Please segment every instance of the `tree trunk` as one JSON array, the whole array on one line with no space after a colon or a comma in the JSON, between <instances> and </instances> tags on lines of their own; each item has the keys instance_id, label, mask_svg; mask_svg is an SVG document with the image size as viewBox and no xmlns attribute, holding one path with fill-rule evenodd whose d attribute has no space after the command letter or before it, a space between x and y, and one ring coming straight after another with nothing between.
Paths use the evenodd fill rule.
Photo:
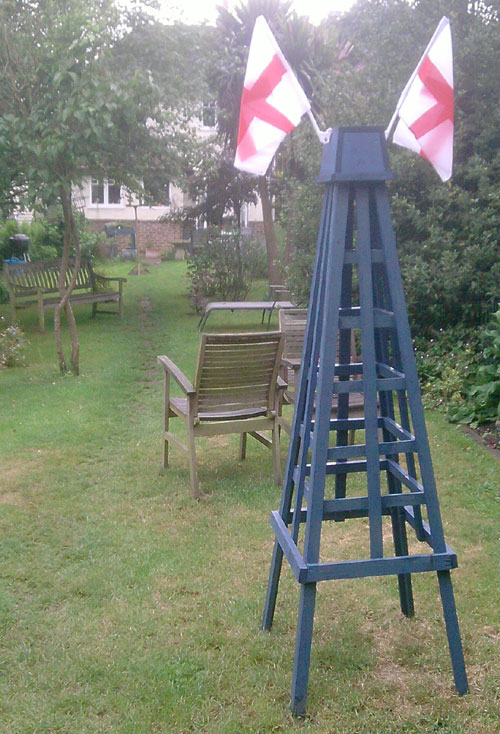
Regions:
<instances>
[{"instance_id":1,"label":"tree trunk","mask_svg":"<svg viewBox=\"0 0 500 734\"><path fill-rule=\"evenodd\" d=\"M76 324L69 299L74 287L80 267L81 257L77 228L72 209L70 183L62 186L60 191L64 220L64 230L63 249L59 279L59 289L61 300L56 306L54 316L54 332L59 366L61 373L67 372L67 365L65 360L60 327L62 310L64 309L66 314L70 331L72 344L72 350L70 362L71 370L75 375L79 374L79 344ZM71 280L66 287L66 275L68 270L72 243L75 249L75 258Z\"/></svg>"},{"instance_id":2,"label":"tree trunk","mask_svg":"<svg viewBox=\"0 0 500 734\"><path fill-rule=\"evenodd\" d=\"M266 176L261 176L259 179L259 192L262 204L264 231L265 236L268 264L268 270L269 284L282 284L282 279L279 271L278 258L278 254L271 203Z\"/></svg>"},{"instance_id":3,"label":"tree trunk","mask_svg":"<svg viewBox=\"0 0 500 734\"><path fill-rule=\"evenodd\" d=\"M286 234L285 240L284 263L285 269L289 266L292 260L293 254L293 244L290 227L290 222L288 217L287 221Z\"/></svg>"}]
</instances>

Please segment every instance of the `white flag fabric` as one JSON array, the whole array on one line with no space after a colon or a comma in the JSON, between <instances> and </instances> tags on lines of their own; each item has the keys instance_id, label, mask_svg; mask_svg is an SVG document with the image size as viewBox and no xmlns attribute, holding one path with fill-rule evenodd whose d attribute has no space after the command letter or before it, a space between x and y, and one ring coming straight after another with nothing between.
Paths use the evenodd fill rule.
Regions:
<instances>
[{"instance_id":1,"label":"white flag fabric","mask_svg":"<svg viewBox=\"0 0 500 734\"><path fill-rule=\"evenodd\" d=\"M260 15L256 20L251 40L242 96L237 148L234 164L238 169L257 175L265 174L280 144L287 134L297 126L303 114L310 109L309 101L282 53L264 17Z\"/></svg>"},{"instance_id":2,"label":"white flag fabric","mask_svg":"<svg viewBox=\"0 0 500 734\"><path fill-rule=\"evenodd\" d=\"M444 182L452 176L454 123L454 94L452 40L449 20L443 17L419 64L403 93L398 104L397 112L399 119L393 135L393 142L415 151L432 164L440 177Z\"/></svg>"}]
</instances>

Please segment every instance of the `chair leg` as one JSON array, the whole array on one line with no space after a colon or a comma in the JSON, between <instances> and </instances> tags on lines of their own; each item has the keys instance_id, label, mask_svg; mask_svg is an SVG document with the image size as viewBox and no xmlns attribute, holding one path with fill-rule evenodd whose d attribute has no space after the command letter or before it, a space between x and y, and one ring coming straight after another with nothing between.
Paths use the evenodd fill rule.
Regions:
<instances>
[{"instance_id":1,"label":"chair leg","mask_svg":"<svg viewBox=\"0 0 500 734\"><path fill-rule=\"evenodd\" d=\"M355 444L355 430L350 430L349 432L348 439L348 443L350 446Z\"/></svg>"},{"instance_id":2,"label":"chair leg","mask_svg":"<svg viewBox=\"0 0 500 734\"><path fill-rule=\"evenodd\" d=\"M272 452L273 468L273 472L275 481L278 486L281 485L282 477L280 451L280 427L277 419L274 423L272 433L272 444L271 448Z\"/></svg>"},{"instance_id":3,"label":"chair leg","mask_svg":"<svg viewBox=\"0 0 500 734\"><path fill-rule=\"evenodd\" d=\"M168 449L169 451L167 435L169 429L170 409L169 401L170 395L170 379L169 375L165 370L164 377L163 406L163 467L164 469L168 468Z\"/></svg>"},{"instance_id":4,"label":"chair leg","mask_svg":"<svg viewBox=\"0 0 500 734\"><path fill-rule=\"evenodd\" d=\"M187 443L190 477L191 490L194 498L199 499L201 495L199 484L194 436L192 426L187 425Z\"/></svg>"},{"instance_id":5,"label":"chair leg","mask_svg":"<svg viewBox=\"0 0 500 734\"><path fill-rule=\"evenodd\" d=\"M240 434L240 442L239 459L243 461L246 457L247 435L246 431Z\"/></svg>"},{"instance_id":6,"label":"chair leg","mask_svg":"<svg viewBox=\"0 0 500 734\"><path fill-rule=\"evenodd\" d=\"M168 469L168 455L169 451L168 440L166 436L166 429L165 429L163 441L163 459L162 464L164 469Z\"/></svg>"}]
</instances>

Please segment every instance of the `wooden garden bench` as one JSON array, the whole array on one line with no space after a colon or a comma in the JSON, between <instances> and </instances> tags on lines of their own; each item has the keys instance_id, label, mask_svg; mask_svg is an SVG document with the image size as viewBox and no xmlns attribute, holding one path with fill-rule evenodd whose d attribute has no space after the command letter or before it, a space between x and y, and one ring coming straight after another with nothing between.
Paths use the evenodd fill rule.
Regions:
<instances>
[{"instance_id":1,"label":"wooden garden bench","mask_svg":"<svg viewBox=\"0 0 500 734\"><path fill-rule=\"evenodd\" d=\"M59 288L59 278L61 263L60 259L14 264L5 264L6 280L10 298L12 321L16 322L16 310L29 307L36 304L38 309L40 331L44 331L44 313L47 308L55 308L60 301ZM99 313L118 313L121 319L123 313L123 300L122 296L123 284L127 278L102 276L95 273L89 261L82 261L74 289L70 297L70 304L93 303L92 315ZM97 310L97 304L113 302L118 303L118 311ZM72 277L72 267L70 263L66 276L67 285ZM114 282L118 283L116 288L110 285Z\"/></svg>"}]
</instances>

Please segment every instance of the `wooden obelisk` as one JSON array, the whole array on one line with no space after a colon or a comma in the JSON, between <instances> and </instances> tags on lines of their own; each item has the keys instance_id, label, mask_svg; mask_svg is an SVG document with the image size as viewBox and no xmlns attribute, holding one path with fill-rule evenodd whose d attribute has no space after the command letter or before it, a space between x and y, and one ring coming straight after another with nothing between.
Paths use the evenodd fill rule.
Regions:
<instances>
[{"instance_id":1,"label":"wooden obelisk","mask_svg":"<svg viewBox=\"0 0 500 734\"><path fill-rule=\"evenodd\" d=\"M275 542L262 625L268 631L272 626L283 554L301 587L292 688L291 709L297 716L305 714L317 582L339 579L397 574L401 608L406 617L414 614L411 574L429 571L437 573L456 688L462 695L468 688L450 572L457 564L456 554L445 542L394 236L385 181L393 177L389 169L384 135L381 127L335 128L325 149L318 181L326 185L311 294L302 363L280 510L271 514ZM340 522L368 517L370 557L338 562L319 562L322 525L328 521ZM364 400L364 418L349 418L349 395L362 392ZM409 525L419 540L431 546L421 554L409 553L407 530ZM366 495L349 495L349 478L355 475L366 477ZM393 543L383 542L382 516L391 517ZM361 347L361 362L351 362L351 329ZM348 433L355 429L362 442L348 446ZM327 496L326 477L334 474L333 496ZM304 540L299 542L300 525L305 524Z\"/></svg>"}]
</instances>

